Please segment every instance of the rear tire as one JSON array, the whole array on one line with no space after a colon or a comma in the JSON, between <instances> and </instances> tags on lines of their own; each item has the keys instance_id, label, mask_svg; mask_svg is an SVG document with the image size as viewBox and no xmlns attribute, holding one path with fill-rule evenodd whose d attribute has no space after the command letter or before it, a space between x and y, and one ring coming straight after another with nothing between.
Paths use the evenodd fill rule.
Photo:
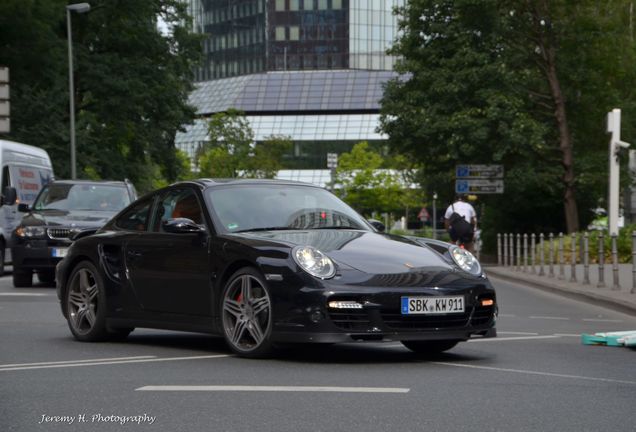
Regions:
<instances>
[{"instance_id":1,"label":"rear tire","mask_svg":"<svg viewBox=\"0 0 636 432\"><path fill-rule=\"evenodd\" d=\"M42 283L49 285L54 283L55 279L55 271L53 270L42 270L37 272L37 276L39 281Z\"/></svg>"},{"instance_id":2,"label":"rear tire","mask_svg":"<svg viewBox=\"0 0 636 432\"><path fill-rule=\"evenodd\" d=\"M451 349L457 345L460 342L456 340L440 340L438 341L400 341L404 346L410 350L416 353L426 355L435 355Z\"/></svg>"},{"instance_id":3,"label":"rear tire","mask_svg":"<svg viewBox=\"0 0 636 432\"><path fill-rule=\"evenodd\" d=\"M23 288L32 287L33 282L32 271L29 269L25 269L18 267L14 266L12 274L13 282L14 287L19 288Z\"/></svg>"},{"instance_id":4,"label":"rear tire","mask_svg":"<svg viewBox=\"0 0 636 432\"><path fill-rule=\"evenodd\" d=\"M6 252L5 245L4 241L0 241L0 276L4 276L5 272L5 262Z\"/></svg>"}]
</instances>

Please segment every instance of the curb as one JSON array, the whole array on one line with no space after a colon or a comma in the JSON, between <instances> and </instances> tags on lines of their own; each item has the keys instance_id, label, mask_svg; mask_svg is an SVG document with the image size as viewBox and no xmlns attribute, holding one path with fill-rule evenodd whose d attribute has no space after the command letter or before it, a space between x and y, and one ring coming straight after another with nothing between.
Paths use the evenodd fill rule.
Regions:
<instances>
[{"instance_id":1,"label":"curb","mask_svg":"<svg viewBox=\"0 0 636 432\"><path fill-rule=\"evenodd\" d=\"M510 282L522 283L538 289L578 300L591 304L603 306L632 316L636 316L636 295L632 294L624 294L634 297L633 300L626 302L614 297L603 295L603 293L597 293L577 288L576 286L568 285L564 282L554 281L544 281L537 278L529 277L522 275L513 275L506 271L502 271L496 268L486 267L484 270L489 278L501 279Z\"/></svg>"}]
</instances>

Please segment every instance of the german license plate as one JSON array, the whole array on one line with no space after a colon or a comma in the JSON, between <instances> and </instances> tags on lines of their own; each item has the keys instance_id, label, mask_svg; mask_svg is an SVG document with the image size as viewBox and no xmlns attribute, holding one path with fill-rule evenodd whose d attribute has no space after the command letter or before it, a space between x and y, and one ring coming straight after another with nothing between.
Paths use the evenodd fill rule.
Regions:
<instances>
[{"instance_id":1,"label":"german license plate","mask_svg":"<svg viewBox=\"0 0 636 432\"><path fill-rule=\"evenodd\" d=\"M68 248L52 248L51 255L55 258L64 258L67 254Z\"/></svg>"},{"instance_id":2,"label":"german license plate","mask_svg":"<svg viewBox=\"0 0 636 432\"><path fill-rule=\"evenodd\" d=\"M405 315L408 314L435 314L458 313L463 313L465 309L464 300L463 296L441 297L429 297L401 297L401 313Z\"/></svg>"}]
</instances>

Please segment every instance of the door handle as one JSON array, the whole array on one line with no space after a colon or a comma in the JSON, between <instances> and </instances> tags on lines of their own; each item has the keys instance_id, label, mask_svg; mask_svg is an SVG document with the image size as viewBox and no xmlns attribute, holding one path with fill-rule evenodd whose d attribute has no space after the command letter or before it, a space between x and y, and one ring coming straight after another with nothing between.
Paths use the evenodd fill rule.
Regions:
<instances>
[{"instance_id":1,"label":"door handle","mask_svg":"<svg viewBox=\"0 0 636 432\"><path fill-rule=\"evenodd\" d=\"M140 251L132 250L128 250L127 252L127 256L131 258L135 258L143 256L143 253Z\"/></svg>"}]
</instances>

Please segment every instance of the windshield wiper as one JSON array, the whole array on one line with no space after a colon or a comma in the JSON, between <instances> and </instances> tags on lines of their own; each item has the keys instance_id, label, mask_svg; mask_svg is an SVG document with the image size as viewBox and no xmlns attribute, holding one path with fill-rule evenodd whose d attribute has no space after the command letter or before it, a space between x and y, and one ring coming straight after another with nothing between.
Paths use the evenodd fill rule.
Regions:
<instances>
[{"instance_id":1,"label":"windshield wiper","mask_svg":"<svg viewBox=\"0 0 636 432\"><path fill-rule=\"evenodd\" d=\"M280 227L264 227L252 228L234 231L231 232L234 233L251 232L258 231L265 231L286 230L290 230L294 228L286 227L282 227L278 226Z\"/></svg>"}]
</instances>

